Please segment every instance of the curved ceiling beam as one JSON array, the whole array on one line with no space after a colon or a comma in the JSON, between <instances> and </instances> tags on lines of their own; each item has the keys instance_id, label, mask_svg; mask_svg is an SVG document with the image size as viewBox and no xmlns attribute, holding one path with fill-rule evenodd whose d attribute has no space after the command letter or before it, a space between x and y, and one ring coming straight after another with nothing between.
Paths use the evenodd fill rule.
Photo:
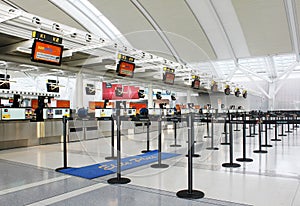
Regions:
<instances>
[{"instance_id":1,"label":"curved ceiling beam","mask_svg":"<svg viewBox=\"0 0 300 206\"><path fill-rule=\"evenodd\" d=\"M140 12L145 18L152 26L161 38L176 60L178 62L182 64L184 64L184 63L180 58L180 57L174 47L169 40L165 34L162 30L157 23L149 13L138 0L130 0L133 4Z\"/></svg>"},{"instance_id":2,"label":"curved ceiling beam","mask_svg":"<svg viewBox=\"0 0 300 206\"><path fill-rule=\"evenodd\" d=\"M87 0L72 0L74 1L68 0L64 1L58 0L47 0L60 9L76 21L83 27L88 31L94 34L105 37L123 44L123 45L130 46L130 44L127 40L121 33L103 14Z\"/></svg>"}]
</instances>

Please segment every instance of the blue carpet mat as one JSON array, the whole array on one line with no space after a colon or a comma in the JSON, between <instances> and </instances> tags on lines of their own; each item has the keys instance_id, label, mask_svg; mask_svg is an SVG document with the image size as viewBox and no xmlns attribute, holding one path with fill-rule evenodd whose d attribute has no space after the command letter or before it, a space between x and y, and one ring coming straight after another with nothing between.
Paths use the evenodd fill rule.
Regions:
<instances>
[{"instance_id":1,"label":"blue carpet mat","mask_svg":"<svg viewBox=\"0 0 300 206\"><path fill-rule=\"evenodd\" d=\"M69 168L60 170L59 172L88 179L91 179L111 174L116 173L117 169L117 160L112 160L114 161L110 161L102 163L86 166L78 168ZM146 153L121 159L121 171L126 170L141 166L152 163L157 162L158 156L158 152L159 151L155 150ZM171 153L162 153L161 155L162 159L167 159L179 156L179 154Z\"/></svg>"}]
</instances>

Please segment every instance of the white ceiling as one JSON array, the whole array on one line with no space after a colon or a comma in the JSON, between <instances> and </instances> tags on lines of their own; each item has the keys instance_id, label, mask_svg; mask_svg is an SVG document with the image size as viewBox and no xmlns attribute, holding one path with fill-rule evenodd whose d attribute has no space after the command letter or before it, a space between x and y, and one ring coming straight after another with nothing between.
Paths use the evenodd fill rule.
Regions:
<instances>
[{"instance_id":1,"label":"white ceiling","mask_svg":"<svg viewBox=\"0 0 300 206\"><path fill-rule=\"evenodd\" d=\"M276 78L288 70L295 60L294 55L295 47L292 43L292 37L287 16L288 16L284 2L293 0L194 0L117 0L88 0L94 7L89 11L97 10L107 18L107 22L113 24L116 28L134 48L149 52L173 61L179 60L182 64L194 65L196 71L208 73L216 78L226 78L232 74L238 76L242 74L241 70L234 71L239 64L247 69L270 78ZM91 32L96 25L82 24L81 16L75 14L73 10L64 10L64 6L69 2L75 3L81 0L61 0L61 6L54 5L54 0L1 0L0 2L16 6L28 12L69 26L85 32ZM296 23L300 22L300 0L295 0L297 16ZM70 58L64 64L75 66L80 58ZM87 19L90 13L85 13ZM251 58L256 58L253 64ZM101 32L95 34L101 36ZM97 28L100 30L105 28Z\"/></svg>"}]
</instances>

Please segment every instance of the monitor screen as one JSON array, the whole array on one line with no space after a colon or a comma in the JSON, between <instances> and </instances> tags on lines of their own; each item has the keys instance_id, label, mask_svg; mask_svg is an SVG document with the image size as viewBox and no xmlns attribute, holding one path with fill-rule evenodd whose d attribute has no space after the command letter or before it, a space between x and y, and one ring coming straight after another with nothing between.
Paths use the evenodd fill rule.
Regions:
<instances>
[{"instance_id":1,"label":"monitor screen","mask_svg":"<svg viewBox=\"0 0 300 206\"><path fill-rule=\"evenodd\" d=\"M41 41L39 40L35 40L32 47L31 58L32 61L48 64L51 64L60 66L61 64L63 50L63 46L53 44L46 42Z\"/></svg>"},{"instance_id":2,"label":"monitor screen","mask_svg":"<svg viewBox=\"0 0 300 206\"><path fill-rule=\"evenodd\" d=\"M167 84L174 84L175 74L174 73L166 72L164 76L164 82Z\"/></svg>"},{"instance_id":3,"label":"monitor screen","mask_svg":"<svg viewBox=\"0 0 300 206\"><path fill-rule=\"evenodd\" d=\"M119 61L119 65L118 63L117 68L118 75L123 76L129 77L133 77L134 73L135 65L134 63L130 63L125 61Z\"/></svg>"},{"instance_id":4,"label":"monitor screen","mask_svg":"<svg viewBox=\"0 0 300 206\"><path fill-rule=\"evenodd\" d=\"M224 91L225 95L230 95L230 88L228 87L227 89L226 87Z\"/></svg>"},{"instance_id":5,"label":"monitor screen","mask_svg":"<svg viewBox=\"0 0 300 206\"><path fill-rule=\"evenodd\" d=\"M201 88L200 87L200 80L196 79L192 82L192 88L197 89Z\"/></svg>"},{"instance_id":6,"label":"monitor screen","mask_svg":"<svg viewBox=\"0 0 300 206\"><path fill-rule=\"evenodd\" d=\"M86 92L86 95L95 95L96 91L95 86L92 84L87 84L87 86L85 88Z\"/></svg>"},{"instance_id":7,"label":"monitor screen","mask_svg":"<svg viewBox=\"0 0 300 206\"><path fill-rule=\"evenodd\" d=\"M49 78L47 84L46 82L47 92L52 92L59 93L59 89L58 82L55 80L49 80Z\"/></svg>"},{"instance_id":8,"label":"monitor screen","mask_svg":"<svg viewBox=\"0 0 300 206\"><path fill-rule=\"evenodd\" d=\"M10 89L10 85L9 78L10 80L10 75L0 74L0 89Z\"/></svg>"}]
</instances>

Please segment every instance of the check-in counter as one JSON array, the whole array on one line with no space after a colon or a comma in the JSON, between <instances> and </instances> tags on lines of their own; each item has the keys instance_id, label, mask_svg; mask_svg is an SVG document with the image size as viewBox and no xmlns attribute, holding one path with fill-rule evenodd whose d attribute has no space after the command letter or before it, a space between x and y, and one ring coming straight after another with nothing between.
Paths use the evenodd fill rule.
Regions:
<instances>
[{"instance_id":1,"label":"check-in counter","mask_svg":"<svg viewBox=\"0 0 300 206\"><path fill-rule=\"evenodd\" d=\"M21 120L17 121L13 120L9 121L5 120L4 121L0 121L0 149L8 149L13 148L30 146L39 144L39 140L37 136L37 123L28 121L30 120Z\"/></svg>"},{"instance_id":2,"label":"check-in counter","mask_svg":"<svg viewBox=\"0 0 300 206\"><path fill-rule=\"evenodd\" d=\"M37 133L39 141L39 144L45 144L58 143L62 142L63 128L63 126L62 119L46 119L48 120L44 120L44 122L37 122Z\"/></svg>"},{"instance_id":3,"label":"check-in counter","mask_svg":"<svg viewBox=\"0 0 300 206\"><path fill-rule=\"evenodd\" d=\"M31 121L32 117L32 112L31 108L1 108L0 111L1 115L0 128L0 149L7 149L20 147L33 146L41 144L57 143L61 142L62 138L63 128L62 119L57 117L56 119L46 119L42 122Z\"/></svg>"},{"instance_id":4,"label":"check-in counter","mask_svg":"<svg viewBox=\"0 0 300 206\"><path fill-rule=\"evenodd\" d=\"M75 120L70 120L68 121L69 133L69 140L70 142L87 140L96 139L102 137L101 130L99 130L98 123L96 119L73 119ZM109 120L109 135L110 133L110 127L111 123Z\"/></svg>"}]
</instances>

